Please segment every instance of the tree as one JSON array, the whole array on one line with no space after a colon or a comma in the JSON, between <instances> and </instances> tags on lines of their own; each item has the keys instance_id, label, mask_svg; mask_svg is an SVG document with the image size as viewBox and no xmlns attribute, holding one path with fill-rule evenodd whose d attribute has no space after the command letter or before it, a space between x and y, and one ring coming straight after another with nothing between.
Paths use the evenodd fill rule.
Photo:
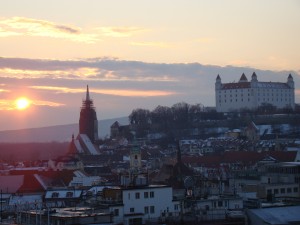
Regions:
<instances>
[{"instance_id":1,"label":"tree","mask_svg":"<svg viewBox=\"0 0 300 225\"><path fill-rule=\"evenodd\" d=\"M145 109L136 109L132 111L132 112L129 116L129 120L131 125L135 125L142 126L149 125L151 123L150 116L150 111Z\"/></svg>"},{"instance_id":2,"label":"tree","mask_svg":"<svg viewBox=\"0 0 300 225\"><path fill-rule=\"evenodd\" d=\"M257 108L257 112L263 114L271 114L275 113L277 109L276 106L273 105L269 103L263 103Z\"/></svg>"},{"instance_id":3,"label":"tree","mask_svg":"<svg viewBox=\"0 0 300 225\"><path fill-rule=\"evenodd\" d=\"M201 104L197 104L195 105L190 105L189 108L189 122L191 125L196 122L199 122L201 119L201 114L204 110L203 111L204 106Z\"/></svg>"},{"instance_id":4,"label":"tree","mask_svg":"<svg viewBox=\"0 0 300 225\"><path fill-rule=\"evenodd\" d=\"M188 126L189 105L188 104L184 102L180 102L175 104L171 107L173 116L173 120L175 127L180 129Z\"/></svg>"},{"instance_id":5,"label":"tree","mask_svg":"<svg viewBox=\"0 0 300 225\"><path fill-rule=\"evenodd\" d=\"M135 130L136 130L137 134L138 137L142 137L146 135L148 130L149 130L151 122L150 113L150 111L145 109L136 109L132 111L133 112L129 115L129 119L130 123Z\"/></svg>"},{"instance_id":6,"label":"tree","mask_svg":"<svg viewBox=\"0 0 300 225\"><path fill-rule=\"evenodd\" d=\"M157 129L162 131L166 131L171 128L172 118L172 110L168 107L158 105L151 113L151 119L152 125L154 125Z\"/></svg>"}]
</instances>

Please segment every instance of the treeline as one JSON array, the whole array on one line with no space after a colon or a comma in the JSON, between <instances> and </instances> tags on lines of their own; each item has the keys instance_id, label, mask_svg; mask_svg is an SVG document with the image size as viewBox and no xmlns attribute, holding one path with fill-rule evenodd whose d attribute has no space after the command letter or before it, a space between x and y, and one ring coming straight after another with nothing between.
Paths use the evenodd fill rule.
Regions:
<instances>
[{"instance_id":1,"label":"treeline","mask_svg":"<svg viewBox=\"0 0 300 225\"><path fill-rule=\"evenodd\" d=\"M133 110L129 117L130 125L136 132L136 137L144 137L147 133L152 132L161 132L167 135L172 135L169 133L176 130L180 130L189 129L197 126L201 121L214 120L220 120L224 119L223 113L218 113L214 110L209 110L200 104L191 105L185 102L177 103L170 107L164 106L158 106L152 111L145 109L137 109Z\"/></svg>"},{"instance_id":2,"label":"treeline","mask_svg":"<svg viewBox=\"0 0 300 225\"><path fill-rule=\"evenodd\" d=\"M131 130L135 131L135 137L140 138L146 137L147 134L160 133L164 135L167 138L181 137L193 135L193 131L197 129L197 135L205 136L204 129L210 127L227 127L231 129L247 126L249 122L253 121L259 124L261 123L261 115L265 115L269 117L264 118L264 122L268 121L272 124L281 123L299 124L298 117L300 110L300 106L296 104L295 109L288 107L282 109L278 109L271 104L265 103L256 109L252 110L245 108L238 111L233 111L229 113L219 113L214 109L206 108L201 104L190 105L190 104L183 102L179 102L170 107L164 106L158 106L152 111L145 109L134 109L129 116L129 119ZM275 114L283 114L287 116L280 119L273 116ZM290 122L290 118L295 121L292 123ZM277 120L274 122L274 118Z\"/></svg>"}]
</instances>

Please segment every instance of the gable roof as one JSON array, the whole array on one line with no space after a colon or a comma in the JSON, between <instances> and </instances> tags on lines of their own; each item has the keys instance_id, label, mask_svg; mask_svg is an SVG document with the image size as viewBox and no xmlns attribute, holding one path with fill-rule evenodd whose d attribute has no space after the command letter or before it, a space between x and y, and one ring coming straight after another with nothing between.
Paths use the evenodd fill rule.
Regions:
<instances>
[{"instance_id":1,"label":"gable roof","mask_svg":"<svg viewBox=\"0 0 300 225\"><path fill-rule=\"evenodd\" d=\"M241 77L239 81L240 82L248 82L248 80L244 73L241 75Z\"/></svg>"}]
</instances>

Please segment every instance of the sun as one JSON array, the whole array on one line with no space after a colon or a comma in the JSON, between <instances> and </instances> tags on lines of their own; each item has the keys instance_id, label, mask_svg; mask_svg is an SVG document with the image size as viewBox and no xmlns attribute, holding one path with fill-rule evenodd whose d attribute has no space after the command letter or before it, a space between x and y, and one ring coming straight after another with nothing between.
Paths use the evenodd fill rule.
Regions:
<instances>
[{"instance_id":1,"label":"sun","mask_svg":"<svg viewBox=\"0 0 300 225\"><path fill-rule=\"evenodd\" d=\"M26 98L22 97L22 98L17 99L15 103L16 104L16 108L19 110L24 110L30 106L30 101Z\"/></svg>"}]
</instances>

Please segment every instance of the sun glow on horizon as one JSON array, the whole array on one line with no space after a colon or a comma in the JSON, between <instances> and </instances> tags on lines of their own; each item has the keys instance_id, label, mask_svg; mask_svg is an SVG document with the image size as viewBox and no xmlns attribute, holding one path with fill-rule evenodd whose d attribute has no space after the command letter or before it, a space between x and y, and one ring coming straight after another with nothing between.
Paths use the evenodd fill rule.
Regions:
<instances>
[{"instance_id":1,"label":"sun glow on horizon","mask_svg":"<svg viewBox=\"0 0 300 225\"><path fill-rule=\"evenodd\" d=\"M16 108L19 110L23 110L27 109L30 105L30 102L27 98L23 97L22 98L18 98L15 103L16 104Z\"/></svg>"}]
</instances>

